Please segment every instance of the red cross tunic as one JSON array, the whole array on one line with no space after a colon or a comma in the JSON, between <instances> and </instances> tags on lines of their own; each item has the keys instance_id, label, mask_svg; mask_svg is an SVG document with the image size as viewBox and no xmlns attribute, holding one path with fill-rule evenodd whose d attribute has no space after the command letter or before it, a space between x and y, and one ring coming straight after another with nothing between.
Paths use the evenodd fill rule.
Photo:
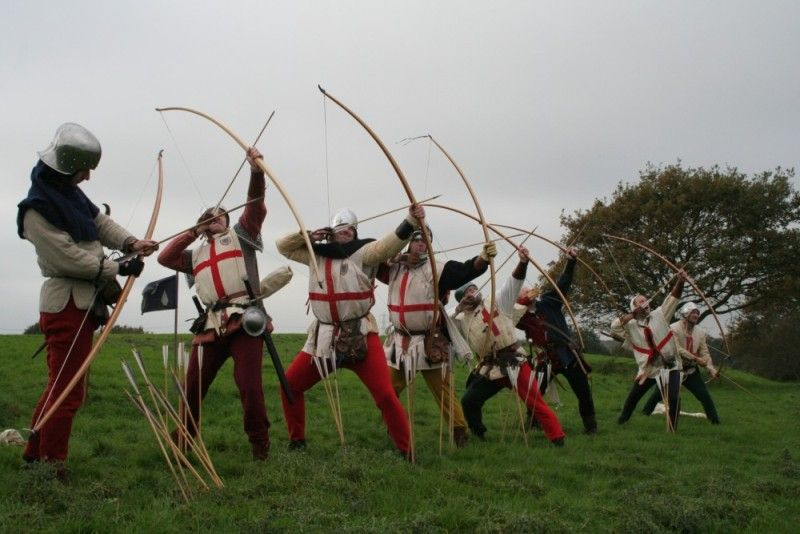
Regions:
<instances>
[{"instance_id":1,"label":"red cross tunic","mask_svg":"<svg viewBox=\"0 0 800 534\"><path fill-rule=\"evenodd\" d=\"M322 293L314 290L319 287L311 276L309 282L309 300L315 316L322 323L332 324L365 316L374 303L374 287L371 280L348 258L342 259L323 258L324 281Z\"/></svg>"},{"instance_id":2,"label":"red cross tunic","mask_svg":"<svg viewBox=\"0 0 800 534\"><path fill-rule=\"evenodd\" d=\"M664 367L664 362L659 359L651 359L651 345L647 340L644 326L632 319L628 321L623 325L618 317L611 323L611 332L625 338L626 342L631 349L639 368L637 376L644 376L648 378L654 378ZM665 299L663 304L651 311L647 324L652 333L652 344L666 359L672 361L674 358L677 369L681 370L681 359L678 355L678 346L666 318L673 315L679 302L677 298L669 294Z\"/></svg>"},{"instance_id":3,"label":"red cross tunic","mask_svg":"<svg viewBox=\"0 0 800 534\"><path fill-rule=\"evenodd\" d=\"M673 334L672 330L668 330L668 332L656 345L655 349L660 353L672 338ZM647 356L648 360L650 360L654 353L653 349L648 347L648 348L643 347L633 344L633 349L638 352Z\"/></svg>"},{"instance_id":4,"label":"red cross tunic","mask_svg":"<svg viewBox=\"0 0 800 534\"><path fill-rule=\"evenodd\" d=\"M432 274L431 265L427 263L418 267L410 269L403 265L398 265L393 268L390 276L388 302L391 323L396 329L406 332L421 332L430 330L434 310ZM442 272L442 266L437 264L437 271Z\"/></svg>"},{"instance_id":5,"label":"red cross tunic","mask_svg":"<svg viewBox=\"0 0 800 534\"><path fill-rule=\"evenodd\" d=\"M226 296L231 303L242 303L248 300L247 292L243 280L246 275L246 269L240 242L234 230L230 229L225 232L216 236L204 244L192 251L193 274L197 285L197 293L202 302L207 306L212 306ZM217 329L226 324L228 317L234 313L241 313L241 308L228 308L210 313L205 327Z\"/></svg>"}]
</instances>

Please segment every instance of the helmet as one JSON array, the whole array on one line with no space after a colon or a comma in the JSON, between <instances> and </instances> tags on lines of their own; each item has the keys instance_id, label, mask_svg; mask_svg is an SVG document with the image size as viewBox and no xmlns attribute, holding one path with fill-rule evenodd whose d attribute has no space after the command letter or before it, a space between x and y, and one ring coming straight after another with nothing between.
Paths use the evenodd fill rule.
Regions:
<instances>
[{"instance_id":1,"label":"helmet","mask_svg":"<svg viewBox=\"0 0 800 534\"><path fill-rule=\"evenodd\" d=\"M263 333L266 327L267 321L266 313L258 307L254 306L250 306L244 310L241 321L242 328L249 336L258 337Z\"/></svg>"},{"instance_id":2,"label":"helmet","mask_svg":"<svg viewBox=\"0 0 800 534\"><path fill-rule=\"evenodd\" d=\"M349 226L357 229L358 221L356 214L352 210L345 208L338 211L333 217L330 225L334 232Z\"/></svg>"},{"instance_id":3,"label":"helmet","mask_svg":"<svg viewBox=\"0 0 800 534\"><path fill-rule=\"evenodd\" d=\"M685 318L689 316L693 311L699 311L698 306L693 302L688 302L681 308L680 313L681 317Z\"/></svg>"},{"instance_id":4,"label":"helmet","mask_svg":"<svg viewBox=\"0 0 800 534\"><path fill-rule=\"evenodd\" d=\"M101 146L96 137L84 127L74 123L65 123L58 128L50 145L44 150L38 153L41 160L49 167L64 175L72 175L77 172L96 169L101 157Z\"/></svg>"},{"instance_id":5,"label":"helmet","mask_svg":"<svg viewBox=\"0 0 800 534\"><path fill-rule=\"evenodd\" d=\"M460 302L464 296L464 295L469 287L475 287L477 290L478 286L476 284L472 283L467 283L456 290L454 295L457 302Z\"/></svg>"},{"instance_id":6,"label":"helmet","mask_svg":"<svg viewBox=\"0 0 800 534\"><path fill-rule=\"evenodd\" d=\"M409 244L408 242L407 252L411 252L412 243L416 242L420 242L424 243L424 237L421 229L417 229L412 232L409 238ZM429 226L426 225L427 232L429 237L429 240L432 239L432 233ZM425 250L426 251L422 252L421 258L427 258L427 246Z\"/></svg>"},{"instance_id":7,"label":"helmet","mask_svg":"<svg viewBox=\"0 0 800 534\"><path fill-rule=\"evenodd\" d=\"M421 229L417 229L412 232L410 237L410 241L425 240ZM433 239L433 235L430 226L426 225L426 229L429 239Z\"/></svg>"}]
</instances>

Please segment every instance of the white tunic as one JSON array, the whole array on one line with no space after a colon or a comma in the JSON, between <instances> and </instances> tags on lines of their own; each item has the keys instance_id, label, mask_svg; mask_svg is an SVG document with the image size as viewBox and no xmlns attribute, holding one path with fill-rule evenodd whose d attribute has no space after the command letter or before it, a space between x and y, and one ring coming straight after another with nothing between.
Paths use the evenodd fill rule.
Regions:
<instances>
[{"instance_id":1,"label":"white tunic","mask_svg":"<svg viewBox=\"0 0 800 534\"><path fill-rule=\"evenodd\" d=\"M424 264L411 268L402 264L396 264L391 267L389 276L388 305L390 321L392 325L396 330L408 332L421 331L426 331L430 329L434 307L434 294L433 274L430 262L426 260ZM437 276L440 276L445 265L437 261L436 266Z\"/></svg>"},{"instance_id":2,"label":"white tunic","mask_svg":"<svg viewBox=\"0 0 800 534\"><path fill-rule=\"evenodd\" d=\"M671 368L681 370L681 360L678 356L678 348L674 338L674 334L669 325L669 319L673 316L680 301L670 294L665 299L662 305L651 311L649 316L641 322L633 319L622 325L618 317L611 323L611 333L624 338L627 345L631 348L639 369L638 375L654 379L665 366L661 358L657 358L648 364L648 359L652 352L647 341L645 327L650 328L655 346L667 361L674 361L676 366Z\"/></svg>"},{"instance_id":3,"label":"white tunic","mask_svg":"<svg viewBox=\"0 0 800 534\"><path fill-rule=\"evenodd\" d=\"M478 372L493 380L505 377L507 372L499 366L488 363L483 363L489 356L493 356L496 351L516 344L516 332L514 318L514 304L524 281L510 276L498 294L496 300L496 313L490 322L489 313L482 301L476 308L461 312L454 318L460 329L473 351L482 361L479 365ZM525 360L525 353L519 348L517 363L522 364Z\"/></svg>"},{"instance_id":4,"label":"white tunic","mask_svg":"<svg viewBox=\"0 0 800 534\"><path fill-rule=\"evenodd\" d=\"M686 375L693 373L697 370L698 365L709 368L712 372L715 370L712 361L707 343L707 334L704 329L697 325L693 327L690 334L688 330L688 325L685 320L680 320L673 323L670 328L673 332L678 350L683 362L683 368Z\"/></svg>"},{"instance_id":5,"label":"white tunic","mask_svg":"<svg viewBox=\"0 0 800 534\"><path fill-rule=\"evenodd\" d=\"M389 276L389 298L388 305L392 327L392 331L387 337L384 345L388 366L399 370L402 365L420 370L437 369L442 367L446 362L433 363L428 361L424 348L425 334L430 328L433 317L433 277L430 263L426 261L423 265L413 268L400 264L392 266ZM460 360L467 360L471 358L471 351L453 322L442 309L440 314L445 320L446 329L451 340L451 355ZM444 265L437 262L437 276L441 276Z\"/></svg>"}]
</instances>

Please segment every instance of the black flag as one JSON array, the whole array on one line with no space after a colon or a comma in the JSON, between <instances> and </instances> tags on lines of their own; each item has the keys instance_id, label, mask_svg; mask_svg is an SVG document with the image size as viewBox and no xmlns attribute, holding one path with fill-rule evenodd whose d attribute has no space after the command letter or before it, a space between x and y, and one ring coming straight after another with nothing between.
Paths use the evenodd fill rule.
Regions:
<instances>
[{"instance_id":1,"label":"black flag","mask_svg":"<svg viewBox=\"0 0 800 534\"><path fill-rule=\"evenodd\" d=\"M178 297L177 292L177 275L169 277L151 282L143 289L142 296L141 310L142 314L147 312L163 310L173 310L177 308L177 301Z\"/></svg>"}]
</instances>

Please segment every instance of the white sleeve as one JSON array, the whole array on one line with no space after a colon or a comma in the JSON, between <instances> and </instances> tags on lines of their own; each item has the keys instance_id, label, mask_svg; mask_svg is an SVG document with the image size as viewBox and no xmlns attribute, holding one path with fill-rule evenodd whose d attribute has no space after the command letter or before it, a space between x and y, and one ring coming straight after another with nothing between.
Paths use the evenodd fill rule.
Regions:
<instances>
[{"instance_id":1,"label":"white sleeve","mask_svg":"<svg viewBox=\"0 0 800 534\"><path fill-rule=\"evenodd\" d=\"M514 307L520 291L524 283L524 280L519 280L510 275L497 295L497 301L496 303L498 310L508 315L512 315L514 311Z\"/></svg>"}]
</instances>

